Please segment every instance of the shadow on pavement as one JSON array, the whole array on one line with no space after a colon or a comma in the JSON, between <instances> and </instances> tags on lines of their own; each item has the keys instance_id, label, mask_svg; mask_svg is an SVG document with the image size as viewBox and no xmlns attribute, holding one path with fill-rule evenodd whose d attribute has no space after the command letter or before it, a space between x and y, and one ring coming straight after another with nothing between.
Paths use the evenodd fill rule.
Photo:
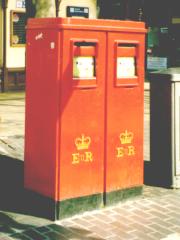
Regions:
<instances>
[{"instance_id":1,"label":"shadow on pavement","mask_svg":"<svg viewBox=\"0 0 180 240\"><path fill-rule=\"evenodd\" d=\"M0 212L0 236L1 238L1 234L9 234L7 235L13 234L17 231L24 231L29 228L32 228L33 226L29 224L24 224L20 223L12 218L13 217L8 214L9 213Z\"/></svg>"},{"instance_id":2,"label":"shadow on pavement","mask_svg":"<svg viewBox=\"0 0 180 240\"><path fill-rule=\"evenodd\" d=\"M10 235L15 239L19 239L21 240L28 239L23 237L30 237L30 239L35 239L40 240L49 239L56 240L54 239L67 240L73 239L80 240L103 240L103 239L99 237L93 236L93 233L90 231L85 229L74 227L64 227L59 225L53 224L46 225L48 226L36 228L35 231L32 229L25 231L22 232L23 235L17 233L17 234ZM38 234L41 232L43 234Z\"/></svg>"},{"instance_id":3,"label":"shadow on pavement","mask_svg":"<svg viewBox=\"0 0 180 240\"><path fill-rule=\"evenodd\" d=\"M23 168L24 162L16 159L1 155L0 156L0 239L6 235L16 239L22 240L27 239L24 237L29 237L33 239L43 240L45 235L49 239L59 239L63 240L72 239L73 236L77 239L92 240L101 240L101 238L91 236L92 232L81 228L75 227L65 227L55 224L51 221L47 220L49 217L49 212L46 216L48 207L51 210L48 202L44 202L44 205L43 205L40 197L33 193L24 189L23 182Z\"/></svg>"},{"instance_id":4,"label":"shadow on pavement","mask_svg":"<svg viewBox=\"0 0 180 240\"><path fill-rule=\"evenodd\" d=\"M40 196L32 192L25 189L24 188L23 183L24 185L24 174L23 170L24 166L24 162L13 158L2 155L0 155L0 195L1 193L0 202L0 210L7 211L16 212L14 213L27 214L33 216L46 218L50 218L51 219L50 213L49 212L45 211L47 208L51 212L49 205L50 204L49 200L43 202Z\"/></svg>"},{"instance_id":5,"label":"shadow on pavement","mask_svg":"<svg viewBox=\"0 0 180 240\"><path fill-rule=\"evenodd\" d=\"M5 210L4 209L13 211L15 210L19 211L19 209L23 209L24 205L24 203L22 200L23 194L24 196L23 187L23 162L20 161L6 156L0 155L0 193L1 191L0 206L1 210Z\"/></svg>"}]
</instances>

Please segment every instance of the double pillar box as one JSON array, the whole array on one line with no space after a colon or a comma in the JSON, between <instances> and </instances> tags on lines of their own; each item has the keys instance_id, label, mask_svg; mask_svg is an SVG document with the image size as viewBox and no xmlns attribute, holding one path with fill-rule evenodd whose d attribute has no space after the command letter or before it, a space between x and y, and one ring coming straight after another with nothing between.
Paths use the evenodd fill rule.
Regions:
<instances>
[{"instance_id":1,"label":"double pillar box","mask_svg":"<svg viewBox=\"0 0 180 240\"><path fill-rule=\"evenodd\" d=\"M25 148L25 187L51 200L54 205L52 216L57 219L83 211L96 208L109 203L120 200L129 194L141 192L143 182L143 96L145 31L144 23L140 22L62 18L50 19L29 19L27 30L26 101Z\"/></svg>"}]
</instances>

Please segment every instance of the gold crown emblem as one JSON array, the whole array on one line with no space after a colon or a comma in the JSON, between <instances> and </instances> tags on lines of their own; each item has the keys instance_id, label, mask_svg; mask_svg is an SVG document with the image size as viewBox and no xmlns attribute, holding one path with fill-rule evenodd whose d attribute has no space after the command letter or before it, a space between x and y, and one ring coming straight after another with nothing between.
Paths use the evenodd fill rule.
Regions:
<instances>
[{"instance_id":1,"label":"gold crown emblem","mask_svg":"<svg viewBox=\"0 0 180 240\"><path fill-rule=\"evenodd\" d=\"M91 142L91 138L89 137L85 137L85 136L83 133L80 139L80 137L75 139L75 144L77 148L77 150L81 150L88 149Z\"/></svg>"},{"instance_id":2,"label":"gold crown emblem","mask_svg":"<svg viewBox=\"0 0 180 240\"><path fill-rule=\"evenodd\" d=\"M126 131L120 134L120 140L121 144L130 144L132 142L133 138L133 136L134 136L132 132L128 132L126 129Z\"/></svg>"}]
</instances>

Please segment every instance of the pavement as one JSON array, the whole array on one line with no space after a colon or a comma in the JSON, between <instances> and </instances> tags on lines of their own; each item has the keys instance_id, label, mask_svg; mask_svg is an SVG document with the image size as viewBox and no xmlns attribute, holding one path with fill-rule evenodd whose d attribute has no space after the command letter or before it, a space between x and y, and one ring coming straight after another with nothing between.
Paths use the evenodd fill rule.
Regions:
<instances>
[{"instance_id":1,"label":"pavement","mask_svg":"<svg viewBox=\"0 0 180 240\"><path fill-rule=\"evenodd\" d=\"M12 93L14 92L10 93L0 93L0 154L1 154L22 160L24 159L24 155L23 151L24 147L24 130L25 108L25 94L24 92L20 92Z\"/></svg>"},{"instance_id":2,"label":"pavement","mask_svg":"<svg viewBox=\"0 0 180 240\"><path fill-rule=\"evenodd\" d=\"M27 193L23 187L23 175L24 123L24 115L25 105L24 101L25 93L21 92L18 93L1 93L0 96L0 240L10 240L14 239L25 240L115 240L173 240L180 240L180 189L171 189L153 186L144 185L142 195L120 202L112 206L88 212L58 221L53 222L44 217L42 212L38 212L38 206L34 206L31 195ZM149 129L150 114L149 103L149 91L145 90L145 112L144 117L145 123L144 146L144 160L150 162Z\"/></svg>"}]
</instances>

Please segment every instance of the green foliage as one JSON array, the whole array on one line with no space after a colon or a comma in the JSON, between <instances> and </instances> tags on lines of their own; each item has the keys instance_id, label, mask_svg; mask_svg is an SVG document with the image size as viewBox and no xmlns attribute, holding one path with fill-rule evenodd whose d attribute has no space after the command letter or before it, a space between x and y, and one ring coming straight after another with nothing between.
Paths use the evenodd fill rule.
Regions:
<instances>
[{"instance_id":1,"label":"green foliage","mask_svg":"<svg viewBox=\"0 0 180 240\"><path fill-rule=\"evenodd\" d=\"M54 7L53 4L54 0L52 3L52 0L51 1L49 0L33 0L34 3L36 7L35 6L36 10L36 14L35 17L54 17L55 15L55 8L54 11L54 16L53 16L51 8Z\"/></svg>"},{"instance_id":2,"label":"green foliage","mask_svg":"<svg viewBox=\"0 0 180 240\"><path fill-rule=\"evenodd\" d=\"M28 19L30 17L42 18L45 17L55 17L56 15L56 6L58 6L60 1L56 0L30 0L26 1L26 7Z\"/></svg>"}]
</instances>

